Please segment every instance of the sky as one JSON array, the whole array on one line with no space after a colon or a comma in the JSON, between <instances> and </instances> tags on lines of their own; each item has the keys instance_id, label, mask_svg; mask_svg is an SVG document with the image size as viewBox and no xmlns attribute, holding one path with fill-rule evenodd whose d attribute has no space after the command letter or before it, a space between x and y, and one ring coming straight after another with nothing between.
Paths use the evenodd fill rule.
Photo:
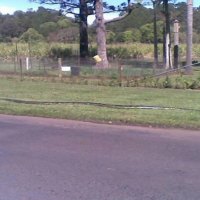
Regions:
<instances>
[{"instance_id":1,"label":"sky","mask_svg":"<svg viewBox=\"0 0 200 200\"><path fill-rule=\"evenodd\" d=\"M0 0L0 12L3 14L11 14L17 10L27 11L28 9L33 8L35 10L37 10L38 7L42 5L40 5L35 3L30 3L29 0ZM200 5L200 0L193 0L193 3L194 7L199 7ZM105 16L106 19L109 19L117 16L118 14L116 13L114 14ZM117 6L117 3L123 2L123 0L110 0L111 3L113 1L114 4L114 1ZM50 8L54 9L59 9L59 6L53 7L54 6L49 6ZM92 19L92 16L89 20L89 24L90 22L91 24L94 19L94 16ZM188 0L175 0L178 1L185 2ZM131 1L134 2L134 0ZM45 7L44 4L43 6Z\"/></svg>"}]
</instances>

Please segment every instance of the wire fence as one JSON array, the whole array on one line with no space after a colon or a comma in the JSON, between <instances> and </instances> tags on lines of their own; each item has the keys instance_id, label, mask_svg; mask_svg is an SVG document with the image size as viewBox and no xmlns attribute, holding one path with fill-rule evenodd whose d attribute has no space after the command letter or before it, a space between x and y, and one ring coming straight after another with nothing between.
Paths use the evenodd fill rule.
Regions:
<instances>
[{"instance_id":1,"label":"wire fence","mask_svg":"<svg viewBox=\"0 0 200 200\"><path fill-rule=\"evenodd\" d=\"M91 45L89 49L90 55L87 59L80 59L78 44L50 43L35 43L31 42L27 43L20 43L14 42L12 43L2 43L0 46L0 75L11 74L15 75L26 76L52 77L67 78L76 76L77 77L91 79L107 79L128 80L141 77L151 76L157 74L165 74L169 69L165 69L162 64L162 53L159 54L159 67L154 68L153 55L153 44L141 44L137 43L129 44L117 44L108 46L107 55L108 53L110 66L108 69L101 69L97 67L93 58L92 58L96 53L97 49ZM181 67L186 64L180 62L179 65ZM60 56L62 60L58 59ZM181 55L180 60L183 58Z\"/></svg>"},{"instance_id":2,"label":"wire fence","mask_svg":"<svg viewBox=\"0 0 200 200\"><path fill-rule=\"evenodd\" d=\"M154 68L153 60L149 59L110 59L110 68L103 69L96 67L95 61L91 58L85 59L81 59L77 56L70 57L65 59L58 58L42 57L17 57L13 57L8 59L0 58L0 76L9 76L18 77L22 80L27 78L38 79L36 78L49 79L55 81L60 81L68 83L88 84L93 85L125 86L140 86L140 80L145 80L144 83L149 82L148 78L157 77L168 76L169 74L180 73L184 71L187 66L181 66L177 69L165 69L160 62L160 67ZM153 82L150 79L150 85L157 85L157 80ZM199 63L194 63L194 67L199 70Z\"/></svg>"},{"instance_id":3,"label":"wire fence","mask_svg":"<svg viewBox=\"0 0 200 200\"><path fill-rule=\"evenodd\" d=\"M8 59L0 58L0 73L3 74L7 73L12 74L19 73L22 69L22 73L26 75L32 75L59 76L62 71L63 75L66 76L74 75L71 68L79 68L80 71L81 72L75 75L86 76L95 76L110 77L115 76L115 74L119 72L119 67L121 67L124 76L143 76L147 74L153 74L153 60L131 59L110 59L110 67L107 69L101 69L97 67L93 58L83 59L78 58L80 57L72 57L64 59L63 58L60 62L58 58L54 59L49 57L22 57L18 58L14 57ZM156 71L160 72L166 69L162 68L157 68ZM68 74L65 67L69 66L71 69ZM21 61L21 66L19 65Z\"/></svg>"}]
</instances>

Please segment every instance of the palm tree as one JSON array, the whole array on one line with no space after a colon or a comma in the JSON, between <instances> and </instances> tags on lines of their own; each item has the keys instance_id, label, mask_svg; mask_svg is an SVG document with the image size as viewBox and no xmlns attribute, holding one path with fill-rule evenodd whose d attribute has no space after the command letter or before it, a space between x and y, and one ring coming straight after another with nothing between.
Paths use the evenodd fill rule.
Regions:
<instances>
[{"instance_id":1,"label":"palm tree","mask_svg":"<svg viewBox=\"0 0 200 200\"><path fill-rule=\"evenodd\" d=\"M186 72L187 74L191 74L192 72L192 65L191 67L192 61L192 43L193 33L192 35L193 31L193 0L187 0L187 47L186 62L187 66L186 68Z\"/></svg>"},{"instance_id":2,"label":"palm tree","mask_svg":"<svg viewBox=\"0 0 200 200\"><path fill-rule=\"evenodd\" d=\"M163 6L165 18L164 37L164 49L165 47L164 52L165 52L164 59L164 64L166 69L171 68L171 46L170 29L170 21L169 4L169 0L162 0L163 2Z\"/></svg>"},{"instance_id":3,"label":"palm tree","mask_svg":"<svg viewBox=\"0 0 200 200\"><path fill-rule=\"evenodd\" d=\"M158 1L156 0L151 0L153 4L154 14L153 25L154 23L154 71L157 66L158 68L158 44L157 29L157 9Z\"/></svg>"}]
</instances>

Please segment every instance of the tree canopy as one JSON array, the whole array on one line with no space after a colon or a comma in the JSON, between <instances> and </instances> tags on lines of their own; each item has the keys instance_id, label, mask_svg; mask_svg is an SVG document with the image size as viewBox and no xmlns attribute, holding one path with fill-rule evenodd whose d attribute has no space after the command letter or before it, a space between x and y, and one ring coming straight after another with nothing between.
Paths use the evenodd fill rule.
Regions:
<instances>
[{"instance_id":1,"label":"tree canopy","mask_svg":"<svg viewBox=\"0 0 200 200\"><path fill-rule=\"evenodd\" d=\"M48 40L49 37L52 41L73 42L78 42L79 34L78 28L78 24L73 22L74 20L60 14L59 10L55 10L39 7L37 11L32 10L28 10L27 12L20 11L16 11L13 15L6 15L0 14L0 41L11 41L12 38L19 37L30 28L35 29L38 33L43 35L44 39ZM148 41L142 38L141 28L144 26L153 22L153 9L142 5L136 7L131 14L121 21L119 21L107 24L106 27L108 35L107 38L109 43L116 42L121 42L126 41L125 36L124 32L131 31L133 35L133 41L142 42ZM176 4L169 4L169 8L171 15L171 22L173 22L173 19L178 19L180 23L180 42L185 42L186 34L186 12L187 6L185 2L180 2ZM194 33L193 38L196 43L200 41L200 7L194 9ZM44 29L44 25L48 25L50 21L53 22L55 26L53 33L51 29L45 33ZM94 42L95 35L95 31L92 31L93 28L89 26L89 31L90 41ZM158 12L157 21L164 21L162 12ZM158 10L162 10L162 6L161 8ZM152 38L150 41L153 42Z\"/></svg>"},{"instance_id":2,"label":"tree canopy","mask_svg":"<svg viewBox=\"0 0 200 200\"><path fill-rule=\"evenodd\" d=\"M12 15L6 15L0 14L0 41L11 41L11 39L15 37L19 38L26 31L31 28L35 30L45 38L48 39L48 37L50 33L58 31L62 29L68 29L72 27L77 27L77 25L72 22L73 20L64 16L61 16L59 12L51 9L47 9L42 7L39 7L37 11L29 10L26 12L21 11L17 11Z\"/></svg>"}]
</instances>

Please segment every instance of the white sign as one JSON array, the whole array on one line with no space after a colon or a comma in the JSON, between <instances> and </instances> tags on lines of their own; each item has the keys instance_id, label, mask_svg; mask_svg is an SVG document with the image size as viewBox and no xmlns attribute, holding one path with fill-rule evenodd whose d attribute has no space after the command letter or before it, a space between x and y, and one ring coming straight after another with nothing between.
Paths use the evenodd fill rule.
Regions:
<instances>
[{"instance_id":1,"label":"white sign","mask_svg":"<svg viewBox=\"0 0 200 200\"><path fill-rule=\"evenodd\" d=\"M71 71L71 67L69 66L61 66L61 70L64 72L70 72Z\"/></svg>"}]
</instances>

